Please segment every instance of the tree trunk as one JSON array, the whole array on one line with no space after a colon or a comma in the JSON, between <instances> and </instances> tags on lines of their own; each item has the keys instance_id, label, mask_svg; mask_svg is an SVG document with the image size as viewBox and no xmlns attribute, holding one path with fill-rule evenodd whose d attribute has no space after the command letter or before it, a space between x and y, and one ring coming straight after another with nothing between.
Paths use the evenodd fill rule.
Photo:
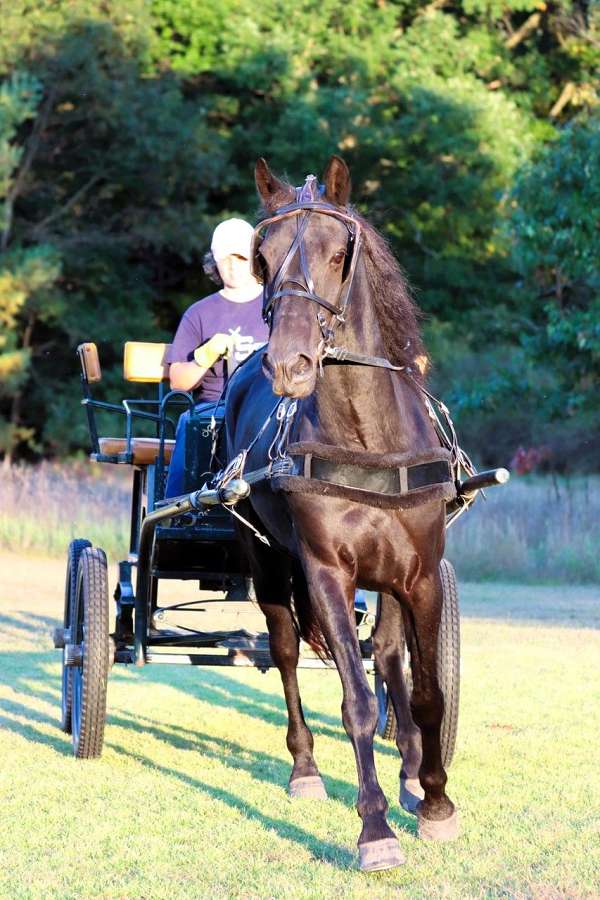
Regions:
<instances>
[{"instance_id":1,"label":"tree trunk","mask_svg":"<svg viewBox=\"0 0 600 900\"><path fill-rule=\"evenodd\" d=\"M23 388L18 388L12 400L9 423L16 430L20 424L23 393ZM27 323L25 328L21 347L26 350L30 349L32 342L32 336L36 318L35 312L30 311L28 315ZM13 440L5 452L3 463L3 468L5 471L9 469L13 462L14 452L17 442Z\"/></svg>"}]
</instances>

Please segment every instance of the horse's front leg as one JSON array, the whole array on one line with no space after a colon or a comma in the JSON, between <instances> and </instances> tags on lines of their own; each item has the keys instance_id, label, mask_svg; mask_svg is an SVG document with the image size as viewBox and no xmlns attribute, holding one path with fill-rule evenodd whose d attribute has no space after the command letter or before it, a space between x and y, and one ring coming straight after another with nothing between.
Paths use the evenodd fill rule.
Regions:
<instances>
[{"instance_id":1,"label":"horse's front leg","mask_svg":"<svg viewBox=\"0 0 600 900\"><path fill-rule=\"evenodd\" d=\"M422 757L421 734L412 717L410 706L410 700L405 681L403 670L406 628L403 619L403 612L399 600L391 594L384 593L380 595L377 627L373 637L373 646L376 668L386 684L388 693L394 709L397 725L396 743L402 760L400 775L400 803L407 812L416 813L418 802L425 797L418 778Z\"/></svg>"},{"instance_id":2,"label":"horse's front leg","mask_svg":"<svg viewBox=\"0 0 600 900\"><path fill-rule=\"evenodd\" d=\"M369 686L362 662L354 618L355 580L336 566L322 564L305 546L302 550L302 559L314 612L339 672L343 689L342 720L355 752L359 784L357 809L363 825L358 841L361 870L372 871L389 868L402 864L405 860L397 840L386 819L388 805L377 779L374 760L373 743L377 720L377 701Z\"/></svg>"},{"instance_id":3,"label":"horse's front leg","mask_svg":"<svg viewBox=\"0 0 600 900\"><path fill-rule=\"evenodd\" d=\"M419 820L419 836L426 839L451 840L458 836L458 821L454 805L445 793L447 778L442 762L440 738L440 732L444 709L443 695L438 683L437 670L437 640L443 600L442 586L437 568L432 574L422 576L411 589L409 599L409 616L412 620L407 636L410 651L413 686L411 701L412 717L421 730L422 742L422 761L418 776L425 796L416 809Z\"/></svg>"}]
</instances>

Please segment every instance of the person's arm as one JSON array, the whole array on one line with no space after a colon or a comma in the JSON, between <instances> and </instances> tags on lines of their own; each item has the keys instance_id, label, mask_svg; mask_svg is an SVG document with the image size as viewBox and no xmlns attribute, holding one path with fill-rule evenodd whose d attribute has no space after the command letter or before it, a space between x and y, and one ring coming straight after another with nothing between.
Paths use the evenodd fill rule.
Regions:
<instances>
[{"instance_id":1,"label":"person's arm","mask_svg":"<svg viewBox=\"0 0 600 900\"><path fill-rule=\"evenodd\" d=\"M218 333L195 350L193 361L171 363L169 373L171 389L187 391L193 390L202 380L208 370L223 356L230 352L235 339L232 335Z\"/></svg>"},{"instance_id":2,"label":"person's arm","mask_svg":"<svg viewBox=\"0 0 600 900\"><path fill-rule=\"evenodd\" d=\"M199 367L195 361L189 362L175 362L170 365L169 372L170 386L172 390L192 391L201 381L208 369Z\"/></svg>"}]
</instances>

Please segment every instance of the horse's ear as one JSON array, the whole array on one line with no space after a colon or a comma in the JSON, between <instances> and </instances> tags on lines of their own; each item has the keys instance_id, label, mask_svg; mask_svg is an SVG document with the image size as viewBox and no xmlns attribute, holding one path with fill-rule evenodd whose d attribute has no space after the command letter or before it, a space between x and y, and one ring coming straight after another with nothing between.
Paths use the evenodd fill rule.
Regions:
<instances>
[{"instance_id":1,"label":"horse's ear","mask_svg":"<svg viewBox=\"0 0 600 900\"><path fill-rule=\"evenodd\" d=\"M350 173L345 161L336 155L332 155L327 166L323 179L325 187L325 196L328 201L336 205L346 207L350 198L351 186Z\"/></svg>"},{"instance_id":2,"label":"horse's ear","mask_svg":"<svg viewBox=\"0 0 600 900\"><path fill-rule=\"evenodd\" d=\"M275 176L271 171L265 159L261 157L257 161L255 167L255 181L258 192L267 210L272 210L292 200L294 196L294 190L288 185Z\"/></svg>"}]
</instances>

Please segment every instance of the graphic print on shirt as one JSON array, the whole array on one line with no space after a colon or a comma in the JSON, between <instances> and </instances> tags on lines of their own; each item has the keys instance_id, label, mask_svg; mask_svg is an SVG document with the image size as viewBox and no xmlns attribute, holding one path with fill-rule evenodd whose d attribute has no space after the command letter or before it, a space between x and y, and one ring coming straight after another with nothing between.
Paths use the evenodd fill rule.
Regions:
<instances>
[{"instance_id":1,"label":"graphic print on shirt","mask_svg":"<svg viewBox=\"0 0 600 900\"><path fill-rule=\"evenodd\" d=\"M228 328L229 334L235 338L234 349L232 355L232 360L234 364L234 368L250 356L253 352L266 344L266 341L256 341L253 335L241 335L241 325L236 328Z\"/></svg>"},{"instance_id":2,"label":"graphic print on shirt","mask_svg":"<svg viewBox=\"0 0 600 900\"><path fill-rule=\"evenodd\" d=\"M230 301L217 292L194 303L183 315L173 341L165 357L165 363L193 361L195 350L217 333L234 335L237 344L229 358L220 359L208 370L193 393L196 402L216 400L221 396L226 378L254 351L268 342L268 328L262 319L262 294L258 294L253 300L242 303Z\"/></svg>"}]
</instances>

